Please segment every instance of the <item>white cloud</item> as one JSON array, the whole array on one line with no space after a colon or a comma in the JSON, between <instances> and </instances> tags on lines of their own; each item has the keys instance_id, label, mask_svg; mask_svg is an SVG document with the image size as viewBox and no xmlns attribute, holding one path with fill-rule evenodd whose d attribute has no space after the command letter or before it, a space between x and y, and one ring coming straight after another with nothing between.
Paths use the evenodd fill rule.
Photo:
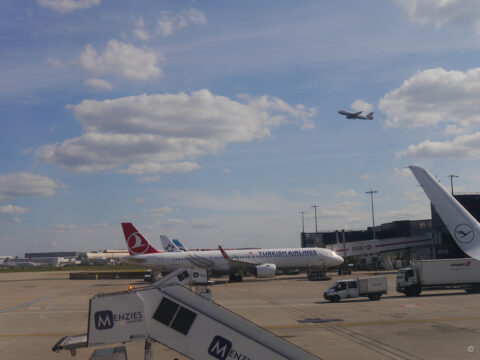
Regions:
<instances>
[{"instance_id":1,"label":"white cloud","mask_svg":"<svg viewBox=\"0 0 480 360\"><path fill-rule=\"evenodd\" d=\"M0 214L24 214L30 211L28 210L30 209L22 207L13 205L2 205L4 206L0 206Z\"/></svg>"},{"instance_id":2,"label":"white cloud","mask_svg":"<svg viewBox=\"0 0 480 360\"><path fill-rule=\"evenodd\" d=\"M458 71L450 71L440 68L435 68L420 72L404 82L401 87L386 94L379 102L379 108L388 115L386 127L418 127L437 124L442 122L455 123L463 127L480 126L480 103L478 99L480 95L480 68L471 69L466 72Z\"/></svg>"},{"instance_id":3,"label":"white cloud","mask_svg":"<svg viewBox=\"0 0 480 360\"><path fill-rule=\"evenodd\" d=\"M191 222L192 228L200 229L211 228L212 228L216 227L218 222L217 219L209 218L207 219L200 219L194 220Z\"/></svg>"},{"instance_id":4,"label":"white cloud","mask_svg":"<svg viewBox=\"0 0 480 360\"><path fill-rule=\"evenodd\" d=\"M207 193L194 191L172 191L167 194L169 201L177 206L193 208L214 210L224 212L266 213L277 214L287 214L296 213L297 209L303 208L304 204L299 202L290 202L283 199L275 194L267 192L255 192L251 194L244 194L238 191L235 191L228 195L223 196L219 196Z\"/></svg>"},{"instance_id":5,"label":"white cloud","mask_svg":"<svg viewBox=\"0 0 480 360\"><path fill-rule=\"evenodd\" d=\"M402 86L386 94L379 102L379 108L388 115L386 127L412 127L431 126L445 123L447 127L443 134L447 137L454 136L450 139L437 141L428 138L418 144L413 144L396 155L401 156L431 158L448 157L470 159L480 159L479 147L480 143L480 103L478 99L480 95L480 68L471 69L465 72L459 71L448 71L441 68L436 68L420 72L404 82Z\"/></svg>"},{"instance_id":6,"label":"white cloud","mask_svg":"<svg viewBox=\"0 0 480 360\"><path fill-rule=\"evenodd\" d=\"M185 173L200 169L199 165L193 162L177 162L162 164L151 162L147 163L139 164L133 164L126 170L119 171L120 173L133 174L158 173L158 172L171 173ZM148 179L151 183L156 180L152 177ZM142 182L148 182L147 180Z\"/></svg>"},{"instance_id":7,"label":"white cloud","mask_svg":"<svg viewBox=\"0 0 480 360\"><path fill-rule=\"evenodd\" d=\"M157 24L157 33L163 37L167 37L180 30L186 27L190 24L200 25L204 25L208 22L204 13L195 9L191 8L178 14L173 14L167 11L163 11L158 19Z\"/></svg>"},{"instance_id":8,"label":"white cloud","mask_svg":"<svg viewBox=\"0 0 480 360\"><path fill-rule=\"evenodd\" d=\"M162 74L162 70L157 65L162 58L160 54L146 47L140 48L133 45L125 43L112 39L107 44L106 48L102 54L98 54L95 48L89 43L81 54L79 60L82 67L92 72L100 74L113 74L120 75L129 79L140 80L145 80L158 77Z\"/></svg>"},{"instance_id":9,"label":"white cloud","mask_svg":"<svg viewBox=\"0 0 480 360\"><path fill-rule=\"evenodd\" d=\"M77 10L85 9L89 8L93 6L98 6L102 0L37 0L37 3L41 6L45 8L49 8L63 14Z\"/></svg>"},{"instance_id":10,"label":"white cloud","mask_svg":"<svg viewBox=\"0 0 480 360\"><path fill-rule=\"evenodd\" d=\"M109 225L105 222L100 222L102 223L91 224L91 227L94 228L105 228Z\"/></svg>"},{"instance_id":11,"label":"white cloud","mask_svg":"<svg viewBox=\"0 0 480 360\"><path fill-rule=\"evenodd\" d=\"M173 218L171 218L157 223L163 227L167 228L184 227L187 222L183 219Z\"/></svg>"},{"instance_id":12,"label":"white cloud","mask_svg":"<svg viewBox=\"0 0 480 360\"><path fill-rule=\"evenodd\" d=\"M409 17L412 21L424 24L434 24L437 28L448 23L456 23L473 27L478 32L480 32L480 3L476 0L395 0L396 3L407 11Z\"/></svg>"},{"instance_id":13,"label":"white cloud","mask_svg":"<svg viewBox=\"0 0 480 360\"><path fill-rule=\"evenodd\" d=\"M139 180L136 180L140 183L144 183L157 182L161 180L161 177L159 176L143 176L137 179Z\"/></svg>"},{"instance_id":14,"label":"white cloud","mask_svg":"<svg viewBox=\"0 0 480 360\"><path fill-rule=\"evenodd\" d=\"M59 58L52 58L50 57L46 59L46 63L56 68L63 68L64 66L63 61Z\"/></svg>"},{"instance_id":15,"label":"white cloud","mask_svg":"<svg viewBox=\"0 0 480 360\"><path fill-rule=\"evenodd\" d=\"M90 78L86 80L85 79L84 85L99 90L112 91L113 87L111 83L105 80L96 78Z\"/></svg>"},{"instance_id":16,"label":"white cloud","mask_svg":"<svg viewBox=\"0 0 480 360\"><path fill-rule=\"evenodd\" d=\"M18 197L33 196L51 196L55 194L55 189L65 187L63 184L58 184L53 180L45 176L23 172L4 175L0 175L0 201L4 201Z\"/></svg>"},{"instance_id":17,"label":"white cloud","mask_svg":"<svg viewBox=\"0 0 480 360\"><path fill-rule=\"evenodd\" d=\"M291 106L280 99L268 96L252 97L245 95L239 96L240 102L223 96L214 95L207 90L190 93L142 95L102 101L86 100L77 105L71 106L76 118L83 126L85 133L79 137L66 140L62 143L42 146L35 151L35 156L43 161L57 164L62 167L77 171L94 172L109 170L131 174L149 174L161 172L188 172L201 168L193 160L200 156L220 152L229 142L248 142L269 136L272 128L289 123L299 124L302 128L316 113L314 109L307 109L302 105Z\"/></svg>"},{"instance_id":18,"label":"white cloud","mask_svg":"<svg viewBox=\"0 0 480 360\"><path fill-rule=\"evenodd\" d=\"M143 18L139 18L136 23L135 26L134 33L134 37L137 39L145 41L149 40L151 36L150 35L145 29L145 26Z\"/></svg>"},{"instance_id":19,"label":"white cloud","mask_svg":"<svg viewBox=\"0 0 480 360\"><path fill-rule=\"evenodd\" d=\"M394 168L394 176L398 178L409 178L413 175L412 174L409 168L404 168L398 169L400 168Z\"/></svg>"},{"instance_id":20,"label":"white cloud","mask_svg":"<svg viewBox=\"0 0 480 360\"><path fill-rule=\"evenodd\" d=\"M469 159L480 159L480 132L469 135L465 135L459 136L450 141L434 141L426 140L417 145L411 145L405 150L397 154L397 156L422 157L423 158L442 158L447 157Z\"/></svg>"},{"instance_id":21,"label":"white cloud","mask_svg":"<svg viewBox=\"0 0 480 360\"><path fill-rule=\"evenodd\" d=\"M166 214L169 214L173 212L173 210L172 208L168 206L163 206L165 207L150 209L145 209L140 211L144 212L149 213L154 216L162 216Z\"/></svg>"},{"instance_id":22,"label":"white cloud","mask_svg":"<svg viewBox=\"0 0 480 360\"><path fill-rule=\"evenodd\" d=\"M359 196L358 195L353 189L349 189L335 194L334 193L334 197L339 198L347 198Z\"/></svg>"},{"instance_id":23,"label":"white cloud","mask_svg":"<svg viewBox=\"0 0 480 360\"><path fill-rule=\"evenodd\" d=\"M376 177L376 175L370 174L365 174L361 176L361 179L366 180L375 179Z\"/></svg>"},{"instance_id":24,"label":"white cloud","mask_svg":"<svg viewBox=\"0 0 480 360\"><path fill-rule=\"evenodd\" d=\"M444 133L447 136L458 135L462 135L467 134L470 132L469 129L465 128L459 127L456 125L447 125L447 126Z\"/></svg>"},{"instance_id":25,"label":"white cloud","mask_svg":"<svg viewBox=\"0 0 480 360\"><path fill-rule=\"evenodd\" d=\"M373 111L374 110L374 106L371 104L361 99L357 99L351 106L351 108L355 111L361 111L364 113L368 113Z\"/></svg>"},{"instance_id":26,"label":"white cloud","mask_svg":"<svg viewBox=\"0 0 480 360\"><path fill-rule=\"evenodd\" d=\"M61 231L70 231L75 229L75 226L72 224L57 224L56 226L55 224L54 230Z\"/></svg>"}]
</instances>

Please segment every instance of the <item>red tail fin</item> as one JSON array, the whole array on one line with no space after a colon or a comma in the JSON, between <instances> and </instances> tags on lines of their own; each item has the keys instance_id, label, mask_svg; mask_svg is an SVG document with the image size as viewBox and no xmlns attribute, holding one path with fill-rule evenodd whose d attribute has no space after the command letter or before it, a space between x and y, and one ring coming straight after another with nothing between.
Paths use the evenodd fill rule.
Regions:
<instances>
[{"instance_id":1,"label":"red tail fin","mask_svg":"<svg viewBox=\"0 0 480 360\"><path fill-rule=\"evenodd\" d=\"M132 223L121 223L122 227L130 255L135 255L156 253L160 253L160 251L156 250L146 239L135 227Z\"/></svg>"}]
</instances>

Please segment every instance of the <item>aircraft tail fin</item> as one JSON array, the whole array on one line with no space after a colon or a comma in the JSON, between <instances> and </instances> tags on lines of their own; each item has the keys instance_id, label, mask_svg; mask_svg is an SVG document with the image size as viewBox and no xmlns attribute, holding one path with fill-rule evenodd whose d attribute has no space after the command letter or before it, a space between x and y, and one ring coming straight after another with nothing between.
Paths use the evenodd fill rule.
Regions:
<instances>
[{"instance_id":1,"label":"aircraft tail fin","mask_svg":"<svg viewBox=\"0 0 480 360\"><path fill-rule=\"evenodd\" d=\"M371 112L367 114L366 117L368 119L373 120L373 118L374 112Z\"/></svg>"},{"instance_id":2,"label":"aircraft tail fin","mask_svg":"<svg viewBox=\"0 0 480 360\"><path fill-rule=\"evenodd\" d=\"M409 166L410 169L430 200L433 206L439 215L457 244L466 254L476 259L480 259L480 224L429 172L422 168L417 166Z\"/></svg>"},{"instance_id":3,"label":"aircraft tail fin","mask_svg":"<svg viewBox=\"0 0 480 360\"><path fill-rule=\"evenodd\" d=\"M130 255L136 255L156 253L160 253L154 246L150 244L146 238L140 233L132 223L121 223L122 227Z\"/></svg>"},{"instance_id":4,"label":"aircraft tail fin","mask_svg":"<svg viewBox=\"0 0 480 360\"><path fill-rule=\"evenodd\" d=\"M177 239L172 239L173 243L182 251L188 251L188 249Z\"/></svg>"},{"instance_id":5,"label":"aircraft tail fin","mask_svg":"<svg viewBox=\"0 0 480 360\"><path fill-rule=\"evenodd\" d=\"M160 235L160 239L162 244L162 247L165 252L180 252L180 250L175 244L168 236L164 235Z\"/></svg>"}]
</instances>

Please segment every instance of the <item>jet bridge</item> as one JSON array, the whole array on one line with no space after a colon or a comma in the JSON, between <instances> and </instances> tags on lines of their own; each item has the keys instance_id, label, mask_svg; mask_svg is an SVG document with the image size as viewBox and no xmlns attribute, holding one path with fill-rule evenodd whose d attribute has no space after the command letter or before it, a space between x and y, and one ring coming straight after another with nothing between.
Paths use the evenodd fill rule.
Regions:
<instances>
[{"instance_id":1,"label":"jet bridge","mask_svg":"<svg viewBox=\"0 0 480 360\"><path fill-rule=\"evenodd\" d=\"M294 359L303 360L318 359L317 357L224 308L210 300L209 292L204 290L207 284L207 275L205 270L179 269L150 286L142 289L116 293L97 295L90 300L88 330L88 334L75 336L64 337L53 347L52 351L69 350L74 355L79 348L101 346L140 340L145 341L145 359L152 359L151 343L158 342L192 359L224 360L229 358L250 360L257 359ZM108 349L113 355L108 359L126 359L125 347ZM90 359L104 359L94 354Z\"/></svg>"}]
</instances>

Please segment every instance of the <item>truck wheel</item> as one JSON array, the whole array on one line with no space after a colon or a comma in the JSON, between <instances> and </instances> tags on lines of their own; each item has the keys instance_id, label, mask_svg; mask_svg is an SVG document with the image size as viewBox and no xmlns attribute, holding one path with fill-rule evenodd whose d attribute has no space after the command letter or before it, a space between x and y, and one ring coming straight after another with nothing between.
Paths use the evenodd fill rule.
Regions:
<instances>
[{"instance_id":1,"label":"truck wheel","mask_svg":"<svg viewBox=\"0 0 480 360\"><path fill-rule=\"evenodd\" d=\"M410 288L405 290L405 295L409 297L419 296L421 292L421 288L416 287L414 288Z\"/></svg>"},{"instance_id":2,"label":"truck wheel","mask_svg":"<svg viewBox=\"0 0 480 360\"><path fill-rule=\"evenodd\" d=\"M369 300L374 301L376 301L380 299L381 298L381 294L373 294L368 296L369 298Z\"/></svg>"},{"instance_id":3,"label":"truck wheel","mask_svg":"<svg viewBox=\"0 0 480 360\"><path fill-rule=\"evenodd\" d=\"M337 295L333 296L330 300L331 302L335 302L336 303L340 301L340 297Z\"/></svg>"}]
</instances>

